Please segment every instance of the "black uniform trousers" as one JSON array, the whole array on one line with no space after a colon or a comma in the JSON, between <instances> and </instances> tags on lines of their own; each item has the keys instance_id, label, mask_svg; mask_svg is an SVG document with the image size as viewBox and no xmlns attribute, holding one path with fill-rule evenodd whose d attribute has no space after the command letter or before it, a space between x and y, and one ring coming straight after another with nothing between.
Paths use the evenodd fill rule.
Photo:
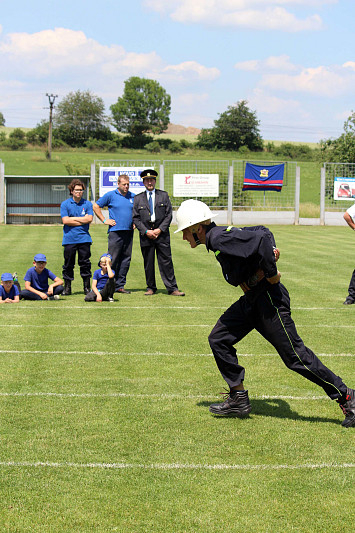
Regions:
<instances>
[{"instance_id":1,"label":"black uniform trousers","mask_svg":"<svg viewBox=\"0 0 355 533\"><path fill-rule=\"evenodd\" d=\"M80 274L82 278L91 278L91 264L90 260L91 254L91 243L88 242L84 243L68 244L64 245L64 263L62 272L63 274L63 279L71 281L74 280L74 273L76 251L78 254L78 262L80 269Z\"/></svg>"},{"instance_id":2,"label":"black uniform trousers","mask_svg":"<svg viewBox=\"0 0 355 533\"><path fill-rule=\"evenodd\" d=\"M126 283L126 278L130 265L132 252L133 238L133 229L131 230L126 230L110 231L108 235L108 251L112 258L112 268L115 272L116 287L116 291L124 287Z\"/></svg>"},{"instance_id":3,"label":"black uniform trousers","mask_svg":"<svg viewBox=\"0 0 355 533\"><path fill-rule=\"evenodd\" d=\"M263 292L253 301L252 295L244 295L228 309L220 318L209 336L209 342L218 367L223 377L230 387L238 386L244 380L245 370L239 363L234 345L254 329L273 345L287 367L323 388L327 395L332 399L336 399L346 394L346 386L339 377L329 370L303 342L299 336L291 316L289 295L287 289L280 283L274 285L270 284L270 288Z\"/></svg>"},{"instance_id":4,"label":"black uniform trousers","mask_svg":"<svg viewBox=\"0 0 355 533\"><path fill-rule=\"evenodd\" d=\"M114 278L109 278L106 283L103 289L99 291L103 301L107 301L109 298L113 298L114 293L115 289L115 282ZM84 300L88 302L96 301L97 297L94 291L92 290L85 296Z\"/></svg>"},{"instance_id":5,"label":"black uniform trousers","mask_svg":"<svg viewBox=\"0 0 355 533\"><path fill-rule=\"evenodd\" d=\"M141 249L144 262L144 266L147 288L152 289L155 293L157 289L155 273L155 255L156 253L159 270L162 280L169 293L170 293L178 289L174 271L171 252L170 241L163 240L159 237L155 240L149 240L149 243L145 242L143 246L141 244Z\"/></svg>"},{"instance_id":6,"label":"black uniform trousers","mask_svg":"<svg viewBox=\"0 0 355 533\"><path fill-rule=\"evenodd\" d=\"M355 300L355 271L354 269L350 282L349 286L348 291L350 297Z\"/></svg>"}]
</instances>

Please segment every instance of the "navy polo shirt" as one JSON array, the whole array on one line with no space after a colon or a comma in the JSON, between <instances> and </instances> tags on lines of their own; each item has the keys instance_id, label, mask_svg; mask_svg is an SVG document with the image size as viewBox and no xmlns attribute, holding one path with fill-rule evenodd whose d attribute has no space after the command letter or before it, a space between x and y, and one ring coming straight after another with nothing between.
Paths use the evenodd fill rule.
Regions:
<instances>
[{"instance_id":1,"label":"navy polo shirt","mask_svg":"<svg viewBox=\"0 0 355 533\"><path fill-rule=\"evenodd\" d=\"M109 218L115 220L116 224L117 225L108 227L108 232L113 231L128 230L132 230L132 222L133 200L135 194L128 191L126 195L124 196L120 193L118 189L105 193L96 203L101 208L108 207L109 213Z\"/></svg>"},{"instance_id":2,"label":"navy polo shirt","mask_svg":"<svg viewBox=\"0 0 355 533\"><path fill-rule=\"evenodd\" d=\"M91 202L82 198L78 204L72 197L62 202L60 212L62 218L66 216L71 217L82 217L86 215L93 215L93 208ZM91 243L92 241L89 231L89 224L86 224L78 226L63 225L63 238L62 245L82 243Z\"/></svg>"}]
</instances>

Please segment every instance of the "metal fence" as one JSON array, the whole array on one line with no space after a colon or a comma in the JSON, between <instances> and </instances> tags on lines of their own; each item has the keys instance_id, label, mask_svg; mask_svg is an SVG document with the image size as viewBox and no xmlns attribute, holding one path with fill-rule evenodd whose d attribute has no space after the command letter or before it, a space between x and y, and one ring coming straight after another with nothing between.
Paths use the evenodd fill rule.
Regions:
<instances>
[{"instance_id":1,"label":"metal fence","mask_svg":"<svg viewBox=\"0 0 355 533\"><path fill-rule=\"evenodd\" d=\"M248 161L232 160L233 188L233 209L241 210L284 211L291 211L295 209L296 195L296 186L297 162L267 161ZM280 192L274 191L242 191L246 164L247 162L259 166L271 166L285 164L282 190Z\"/></svg>"},{"instance_id":2,"label":"metal fence","mask_svg":"<svg viewBox=\"0 0 355 533\"><path fill-rule=\"evenodd\" d=\"M344 211L349 208L351 204L350 199L354 204L355 198L350 192L347 200L334 200L334 178L355 178L355 163L324 163L322 173L324 192L324 202L325 210L330 211Z\"/></svg>"}]
</instances>

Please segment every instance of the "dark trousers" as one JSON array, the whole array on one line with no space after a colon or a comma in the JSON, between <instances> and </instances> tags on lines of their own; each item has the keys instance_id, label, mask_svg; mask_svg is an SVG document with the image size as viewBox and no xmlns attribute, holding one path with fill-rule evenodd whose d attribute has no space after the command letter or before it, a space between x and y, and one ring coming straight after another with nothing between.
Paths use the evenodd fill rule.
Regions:
<instances>
[{"instance_id":1,"label":"dark trousers","mask_svg":"<svg viewBox=\"0 0 355 533\"><path fill-rule=\"evenodd\" d=\"M144 266L147 288L157 291L155 273L155 254L156 254L161 277L164 284L169 293L178 289L175 277L172 259L170 243L162 242L159 243L159 238L156 240L152 240L149 246L146 245L141 247L144 262Z\"/></svg>"},{"instance_id":2,"label":"dark trousers","mask_svg":"<svg viewBox=\"0 0 355 533\"><path fill-rule=\"evenodd\" d=\"M354 269L350 282L349 286L348 291L350 297L355 300L355 271Z\"/></svg>"},{"instance_id":3,"label":"dark trousers","mask_svg":"<svg viewBox=\"0 0 355 533\"><path fill-rule=\"evenodd\" d=\"M80 268L80 274L82 278L91 278L91 264L90 260L91 254L91 243L78 243L74 244L70 244L64 245L64 263L62 272L64 280L74 280L74 274L75 260L76 252L78 255L78 264Z\"/></svg>"},{"instance_id":4,"label":"dark trousers","mask_svg":"<svg viewBox=\"0 0 355 533\"><path fill-rule=\"evenodd\" d=\"M130 265L133 241L133 230L121 230L119 231L110 231L108 235L108 251L112 257L112 268L115 272L116 286L116 290L124 287L126 283L126 278Z\"/></svg>"},{"instance_id":5,"label":"dark trousers","mask_svg":"<svg viewBox=\"0 0 355 533\"><path fill-rule=\"evenodd\" d=\"M110 299L108 298L113 298L114 293L115 289L115 282L114 278L109 278L104 287L100 292L103 301ZM96 301L97 297L94 291L92 290L85 296L84 300L88 302Z\"/></svg>"},{"instance_id":6,"label":"dark trousers","mask_svg":"<svg viewBox=\"0 0 355 533\"><path fill-rule=\"evenodd\" d=\"M230 387L241 384L245 375L245 370L239 363L234 345L254 329L273 345L287 367L323 388L327 395L332 399L337 399L346 393L346 386L339 377L329 370L303 342L299 336L291 316L289 295L287 289L281 284L270 285L270 289L264 292L252 303L245 294L222 315L213 329L209 337L209 342L219 369L223 377Z\"/></svg>"},{"instance_id":7,"label":"dark trousers","mask_svg":"<svg viewBox=\"0 0 355 533\"><path fill-rule=\"evenodd\" d=\"M42 298L38 295L28 290L25 289L20 292L20 299L31 300L42 300ZM64 288L62 284L53 288L53 295L59 295L63 292ZM46 292L46 293L48 297L48 292Z\"/></svg>"}]
</instances>

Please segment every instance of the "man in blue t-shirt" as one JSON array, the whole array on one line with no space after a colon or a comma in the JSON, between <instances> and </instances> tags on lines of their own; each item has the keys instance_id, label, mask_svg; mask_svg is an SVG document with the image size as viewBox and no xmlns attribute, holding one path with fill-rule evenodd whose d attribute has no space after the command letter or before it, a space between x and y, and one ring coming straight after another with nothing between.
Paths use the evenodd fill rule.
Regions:
<instances>
[{"instance_id":1,"label":"man in blue t-shirt","mask_svg":"<svg viewBox=\"0 0 355 533\"><path fill-rule=\"evenodd\" d=\"M20 299L31 300L55 300L59 299L59 295L63 292L63 280L55 275L55 274L46 268L47 261L45 255L41 253L34 255L33 267L29 268L24 276L25 284L25 289L20 292ZM50 286L48 282L49 279L53 281L53 282Z\"/></svg>"},{"instance_id":2,"label":"man in blue t-shirt","mask_svg":"<svg viewBox=\"0 0 355 533\"><path fill-rule=\"evenodd\" d=\"M133 199L135 195L129 191L129 175L121 174L118 179L117 189L110 191L105 194L94 203L93 208L95 214L104 224L108 226L108 251L112 258L112 267L115 272L115 292L128 294L131 292L124 288L126 283L126 278L129 268L131 259L133 239L133 225L132 221ZM102 212L102 208L108 206L109 218L105 218Z\"/></svg>"},{"instance_id":3,"label":"man in blue t-shirt","mask_svg":"<svg viewBox=\"0 0 355 533\"><path fill-rule=\"evenodd\" d=\"M1 275L0 298L0 303L19 303L19 291L13 280L13 275L9 273L4 273Z\"/></svg>"},{"instance_id":4,"label":"man in blue t-shirt","mask_svg":"<svg viewBox=\"0 0 355 533\"><path fill-rule=\"evenodd\" d=\"M87 294L90 290L91 266L90 260L92 239L89 233L89 226L93 219L93 210L91 202L82 198L85 187L84 183L80 180L76 178L71 181L68 187L71 197L61 203L61 214L63 225L63 239L62 244L64 248L64 261L63 270L64 288L63 295L71 295L71 283L74 279L74 269L76 252L78 255L78 262L80 269L80 274L83 280L84 293Z\"/></svg>"}]
</instances>

